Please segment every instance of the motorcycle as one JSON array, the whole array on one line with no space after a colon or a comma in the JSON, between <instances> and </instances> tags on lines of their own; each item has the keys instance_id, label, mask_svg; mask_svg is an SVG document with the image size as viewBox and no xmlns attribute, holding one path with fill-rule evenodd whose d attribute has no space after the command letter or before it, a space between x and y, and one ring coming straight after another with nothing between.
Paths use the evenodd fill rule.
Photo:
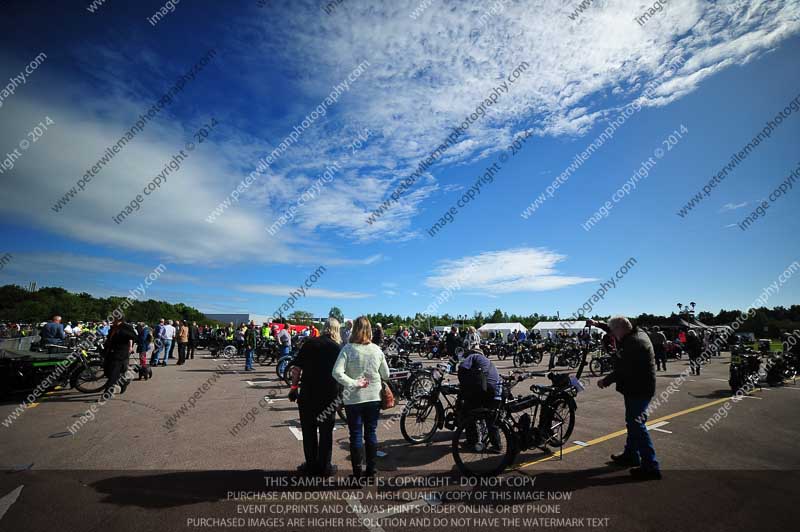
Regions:
<instances>
[{"instance_id":1,"label":"motorcycle","mask_svg":"<svg viewBox=\"0 0 800 532\"><path fill-rule=\"evenodd\" d=\"M592 354L592 359L590 360L589 367L591 374L596 377L601 376L612 371L614 367L614 357L606 353L597 351Z\"/></svg>"},{"instance_id":2,"label":"motorcycle","mask_svg":"<svg viewBox=\"0 0 800 532\"><path fill-rule=\"evenodd\" d=\"M731 389L734 394L740 390L748 386L755 387L759 380L759 374L761 359L759 353L755 352L750 348L743 347L733 349L731 356L731 360L729 374L729 384Z\"/></svg>"},{"instance_id":3,"label":"motorcycle","mask_svg":"<svg viewBox=\"0 0 800 532\"><path fill-rule=\"evenodd\" d=\"M513 363L514 367L520 368L530 364L537 365L542 361L543 356L542 352L538 350L534 350L527 346L520 346L517 351L513 356Z\"/></svg>"}]
</instances>

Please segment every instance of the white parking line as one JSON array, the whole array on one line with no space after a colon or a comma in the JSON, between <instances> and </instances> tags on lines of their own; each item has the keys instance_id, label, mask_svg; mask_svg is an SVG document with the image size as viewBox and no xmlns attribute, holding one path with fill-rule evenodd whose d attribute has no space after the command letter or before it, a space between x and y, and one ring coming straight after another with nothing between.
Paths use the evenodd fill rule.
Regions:
<instances>
[{"instance_id":1,"label":"white parking line","mask_svg":"<svg viewBox=\"0 0 800 532\"><path fill-rule=\"evenodd\" d=\"M303 437L302 432L301 430L296 428L297 427L289 427L289 429L296 438L299 441L303 441Z\"/></svg>"},{"instance_id":2,"label":"white parking line","mask_svg":"<svg viewBox=\"0 0 800 532\"><path fill-rule=\"evenodd\" d=\"M669 421L663 421L649 425L647 425L647 428L651 430L656 429L657 429L670 423Z\"/></svg>"},{"instance_id":3,"label":"white parking line","mask_svg":"<svg viewBox=\"0 0 800 532\"><path fill-rule=\"evenodd\" d=\"M585 442L575 440L577 441L573 441L574 444L584 447L589 446L589 444Z\"/></svg>"},{"instance_id":4,"label":"white parking line","mask_svg":"<svg viewBox=\"0 0 800 532\"><path fill-rule=\"evenodd\" d=\"M21 485L0 499L0 520L10 508L17 500L24 486L25 485Z\"/></svg>"},{"instance_id":5,"label":"white parking line","mask_svg":"<svg viewBox=\"0 0 800 532\"><path fill-rule=\"evenodd\" d=\"M716 378L711 379L713 380L725 382L728 382L728 379Z\"/></svg>"}]
</instances>

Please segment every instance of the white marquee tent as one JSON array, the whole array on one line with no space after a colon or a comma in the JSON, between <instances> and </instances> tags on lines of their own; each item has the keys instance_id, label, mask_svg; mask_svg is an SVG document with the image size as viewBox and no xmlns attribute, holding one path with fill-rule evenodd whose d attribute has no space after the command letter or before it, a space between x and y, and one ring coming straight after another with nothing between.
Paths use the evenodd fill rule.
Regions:
<instances>
[{"instance_id":1,"label":"white marquee tent","mask_svg":"<svg viewBox=\"0 0 800 532\"><path fill-rule=\"evenodd\" d=\"M519 330L527 332L527 329L520 323L486 323L478 329L479 333L483 336L487 336L491 332L500 332L504 338L511 332L515 330Z\"/></svg>"},{"instance_id":2,"label":"white marquee tent","mask_svg":"<svg viewBox=\"0 0 800 532\"><path fill-rule=\"evenodd\" d=\"M545 335L551 331L555 332L564 331L570 334L576 334L585 328L585 320L581 319L573 323L572 320L558 321L539 321L532 329L538 331L543 335ZM603 334L603 330L593 326L591 332Z\"/></svg>"}]
</instances>

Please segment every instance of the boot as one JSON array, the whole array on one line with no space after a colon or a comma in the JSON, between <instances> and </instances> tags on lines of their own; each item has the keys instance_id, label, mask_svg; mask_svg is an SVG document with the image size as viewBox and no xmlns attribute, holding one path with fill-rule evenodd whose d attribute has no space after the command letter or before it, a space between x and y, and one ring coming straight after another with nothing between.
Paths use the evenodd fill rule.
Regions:
<instances>
[{"instance_id":1,"label":"boot","mask_svg":"<svg viewBox=\"0 0 800 532\"><path fill-rule=\"evenodd\" d=\"M374 477L376 473L376 465L377 449L377 445L369 443L365 443L366 459L366 466L365 477Z\"/></svg>"},{"instance_id":2,"label":"boot","mask_svg":"<svg viewBox=\"0 0 800 532\"><path fill-rule=\"evenodd\" d=\"M351 444L350 447L351 461L353 473L352 476L357 479L362 476L362 461L364 452L363 448L357 448Z\"/></svg>"}]
</instances>

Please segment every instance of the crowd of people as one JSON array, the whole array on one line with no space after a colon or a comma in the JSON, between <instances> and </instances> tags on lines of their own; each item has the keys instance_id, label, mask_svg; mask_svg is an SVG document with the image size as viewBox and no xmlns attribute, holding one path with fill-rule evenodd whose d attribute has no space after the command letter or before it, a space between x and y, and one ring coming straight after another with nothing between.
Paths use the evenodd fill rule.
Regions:
<instances>
[{"instance_id":1,"label":"crowd of people","mask_svg":"<svg viewBox=\"0 0 800 532\"><path fill-rule=\"evenodd\" d=\"M62 346L71 337L93 334L105 339L104 346L108 387L119 384L123 393L127 383L124 379L130 354L138 354L140 367L169 365L177 348L177 366L194 359L200 340L217 339L235 345L245 357L245 370L252 371L256 346L270 343L287 356L298 336L305 337L292 364L289 400L297 402L303 437L304 463L298 468L308 475L329 475L337 470L331 461L336 405L343 403L346 412L350 438L350 456L353 478L373 478L377 471L378 425L384 390L382 382L389 378L389 368L383 347L394 342L441 341L447 354L455 363L462 397L466 408L492 408L500 398L501 380L497 369L482 349L482 339L475 327L452 327L443 336L436 330L426 332L412 327L400 328L390 339L379 322L373 327L366 317L349 320L343 326L334 318L328 318L321 332L314 326L293 326L288 323L202 325L184 320L162 319L152 327L145 323L128 324L122 315L109 323L63 325L60 315L54 317L40 329L42 343ZM544 335L517 330L489 335L489 341L514 343L529 342L599 342L615 355L614 371L598 381L600 389L614 385L623 398L628 436L623 452L611 456L613 463L632 467L632 475L646 479L661 478L660 467L646 426L648 406L655 392L656 371L666 371L667 352L672 348L688 351L693 374L700 374L701 352L716 341L714 331L677 330L669 336L657 327L648 330L634 326L626 317L616 316L605 323L587 319L585 329L576 336L551 331ZM592 335L590 327L596 327L606 334ZM467 436L477 438L476 430L468 427ZM490 441L496 438L496 428L490 427Z\"/></svg>"}]
</instances>

